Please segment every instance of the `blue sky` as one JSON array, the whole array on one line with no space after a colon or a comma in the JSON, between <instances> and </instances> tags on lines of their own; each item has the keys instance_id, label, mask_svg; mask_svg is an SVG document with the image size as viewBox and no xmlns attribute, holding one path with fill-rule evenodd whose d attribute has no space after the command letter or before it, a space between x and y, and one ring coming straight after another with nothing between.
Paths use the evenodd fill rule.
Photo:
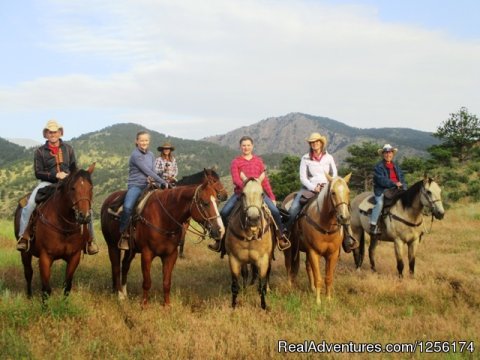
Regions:
<instances>
[{"instance_id":1,"label":"blue sky","mask_svg":"<svg viewBox=\"0 0 480 360\"><path fill-rule=\"evenodd\" d=\"M453 112L465 105L474 114L480 113L479 79L480 48L479 1L388 0L247 0L239 1L211 0L204 2L193 0L164 1L128 0L103 1L95 0L27 0L0 2L0 41L2 57L0 71L0 136L6 138L29 138L41 141L41 130L48 119L55 118L64 125L66 139L122 122L134 122L169 135L192 139L223 133L270 117L296 112L329 117L355 127L408 127L432 132Z\"/></svg>"}]
</instances>

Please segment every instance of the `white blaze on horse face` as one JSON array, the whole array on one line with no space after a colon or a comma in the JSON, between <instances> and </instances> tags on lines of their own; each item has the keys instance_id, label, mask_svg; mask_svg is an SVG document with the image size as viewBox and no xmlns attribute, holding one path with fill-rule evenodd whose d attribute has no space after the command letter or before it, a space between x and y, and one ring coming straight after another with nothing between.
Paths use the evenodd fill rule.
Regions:
<instances>
[{"instance_id":1,"label":"white blaze on horse face","mask_svg":"<svg viewBox=\"0 0 480 360\"><path fill-rule=\"evenodd\" d=\"M210 200L211 202L214 209L215 209L215 213L217 217L217 223L220 229L220 237L222 238L225 232L225 228L218 209L215 197L211 195Z\"/></svg>"},{"instance_id":2,"label":"white blaze on horse face","mask_svg":"<svg viewBox=\"0 0 480 360\"><path fill-rule=\"evenodd\" d=\"M247 217L252 220L258 220L260 217L260 209L262 205L263 201L263 189L260 183L256 180L251 180L246 183L243 190L244 198L244 206L247 210Z\"/></svg>"}]
</instances>

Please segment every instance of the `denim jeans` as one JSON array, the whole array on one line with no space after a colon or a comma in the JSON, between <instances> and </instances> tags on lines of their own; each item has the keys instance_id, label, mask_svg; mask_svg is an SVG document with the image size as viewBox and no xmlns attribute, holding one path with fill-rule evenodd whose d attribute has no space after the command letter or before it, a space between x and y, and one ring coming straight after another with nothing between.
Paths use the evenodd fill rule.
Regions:
<instances>
[{"instance_id":1,"label":"denim jeans","mask_svg":"<svg viewBox=\"0 0 480 360\"><path fill-rule=\"evenodd\" d=\"M132 212L136 202L140 196L143 191L145 187L135 186L130 186L127 191L124 201L123 206L123 211L120 218L120 222L119 229L121 233L127 228L130 218Z\"/></svg>"},{"instance_id":2,"label":"denim jeans","mask_svg":"<svg viewBox=\"0 0 480 360\"><path fill-rule=\"evenodd\" d=\"M383 208L384 198L384 194L382 193L381 195L377 196L375 194L375 199L376 203L373 208L371 215L370 223L376 225L377 225L378 220L382 209Z\"/></svg>"},{"instance_id":3,"label":"denim jeans","mask_svg":"<svg viewBox=\"0 0 480 360\"><path fill-rule=\"evenodd\" d=\"M26 229L31 216L36 207L35 197L39 189L43 188L52 184L52 183L45 181L41 181L35 188L32 192L25 207L22 210L20 219L19 230L19 238L23 236Z\"/></svg>"},{"instance_id":4,"label":"denim jeans","mask_svg":"<svg viewBox=\"0 0 480 360\"><path fill-rule=\"evenodd\" d=\"M264 195L264 201L268 207L270 211L279 230L282 232L284 231L284 225L281 220L280 212L279 210L272 200L266 195Z\"/></svg>"},{"instance_id":5,"label":"denim jeans","mask_svg":"<svg viewBox=\"0 0 480 360\"><path fill-rule=\"evenodd\" d=\"M237 194L234 193L226 202L220 212L220 215L225 228L228 224L228 218L232 211L236 203L239 198Z\"/></svg>"},{"instance_id":6,"label":"denim jeans","mask_svg":"<svg viewBox=\"0 0 480 360\"><path fill-rule=\"evenodd\" d=\"M302 191L298 191L289 209L288 208L289 217L288 221L285 226L288 230L291 226L295 220L296 216L297 216L301 209L300 201L302 196Z\"/></svg>"}]
</instances>

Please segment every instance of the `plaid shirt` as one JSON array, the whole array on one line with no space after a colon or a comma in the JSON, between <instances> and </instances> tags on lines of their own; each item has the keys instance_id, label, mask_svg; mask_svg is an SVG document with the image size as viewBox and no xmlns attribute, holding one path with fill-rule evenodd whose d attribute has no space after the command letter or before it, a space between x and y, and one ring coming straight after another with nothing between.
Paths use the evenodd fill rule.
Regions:
<instances>
[{"instance_id":1,"label":"plaid shirt","mask_svg":"<svg viewBox=\"0 0 480 360\"><path fill-rule=\"evenodd\" d=\"M156 160L155 165L155 172L164 179L168 181L172 178L176 178L178 174L178 169L177 164L175 158L172 157L172 160L170 161L159 156Z\"/></svg>"},{"instance_id":2,"label":"plaid shirt","mask_svg":"<svg viewBox=\"0 0 480 360\"><path fill-rule=\"evenodd\" d=\"M250 160L246 160L243 156L239 156L234 159L231 163L231 174L234 185L234 192L237 194L241 194L243 187L243 182L240 176L240 172L243 172L246 177L248 178L252 177L257 178L266 170L263 161L260 157L254 155ZM267 195L272 201L276 200L271 187L269 180L266 175L262 183L262 187Z\"/></svg>"}]
</instances>

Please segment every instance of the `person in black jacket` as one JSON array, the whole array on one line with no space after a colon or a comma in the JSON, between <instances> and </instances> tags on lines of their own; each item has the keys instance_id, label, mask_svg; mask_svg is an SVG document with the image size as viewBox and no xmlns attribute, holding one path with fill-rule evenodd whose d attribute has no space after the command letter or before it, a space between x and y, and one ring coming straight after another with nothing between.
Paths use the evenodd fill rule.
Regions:
<instances>
[{"instance_id":1,"label":"person in black jacket","mask_svg":"<svg viewBox=\"0 0 480 360\"><path fill-rule=\"evenodd\" d=\"M65 178L69 175L70 167L76 167L76 158L72 146L64 142L61 138L63 135L63 127L54 120L49 120L43 130L43 136L47 140L45 144L36 149L34 156L34 165L35 177L40 181L31 194L26 205L22 210L20 221L19 236L16 248L20 251L25 251L29 249L30 233L30 229L27 229L32 214L36 207L35 197L39 189L48 186ZM88 226L90 233L90 237L87 248L87 253L91 255L98 253L99 249L94 240L93 227L93 218Z\"/></svg>"},{"instance_id":2,"label":"person in black jacket","mask_svg":"<svg viewBox=\"0 0 480 360\"><path fill-rule=\"evenodd\" d=\"M385 190L395 188L406 190L407 186L403 173L398 164L392 161L398 149L393 147L389 144L385 144L382 149L378 149L378 154L383 156L383 159L375 165L373 183L374 181L374 194L376 202L371 214L370 223L370 233L374 235L380 233L377 224L383 206Z\"/></svg>"}]
</instances>

